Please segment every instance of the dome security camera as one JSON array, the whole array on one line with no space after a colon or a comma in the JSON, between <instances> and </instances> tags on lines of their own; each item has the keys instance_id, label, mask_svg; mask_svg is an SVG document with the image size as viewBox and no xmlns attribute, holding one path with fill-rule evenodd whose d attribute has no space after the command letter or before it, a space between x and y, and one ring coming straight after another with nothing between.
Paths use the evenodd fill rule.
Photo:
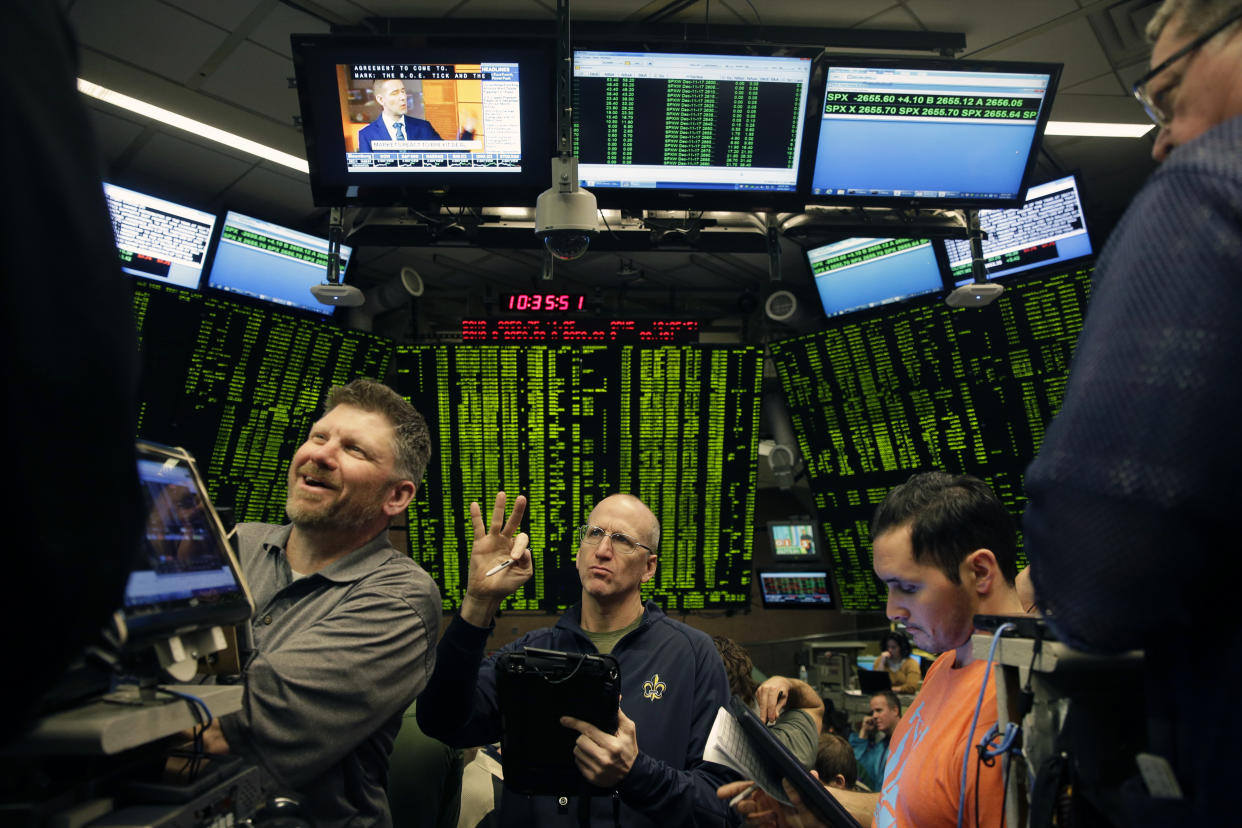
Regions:
<instances>
[{"instance_id":1,"label":"dome security camera","mask_svg":"<svg viewBox=\"0 0 1242 828\"><path fill-rule=\"evenodd\" d=\"M597 228L596 216L597 208L595 196L578 186L577 159L572 157L557 157L552 160L553 186L541 193L537 198L535 216L535 231L543 240L548 251L557 259L568 261L578 258L585 253Z\"/></svg>"}]
</instances>

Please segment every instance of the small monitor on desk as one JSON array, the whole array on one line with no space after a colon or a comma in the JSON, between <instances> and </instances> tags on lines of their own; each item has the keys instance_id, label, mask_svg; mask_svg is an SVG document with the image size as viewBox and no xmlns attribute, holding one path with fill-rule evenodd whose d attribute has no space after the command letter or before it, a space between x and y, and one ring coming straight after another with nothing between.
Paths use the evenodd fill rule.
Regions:
<instances>
[{"instance_id":1,"label":"small monitor on desk","mask_svg":"<svg viewBox=\"0 0 1242 828\"><path fill-rule=\"evenodd\" d=\"M781 571L759 571L759 580L764 608L832 608L833 604L827 570L813 570Z\"/></svg>"},{"instance_id":2,"label":"small monitor on desk","mask_svg":"<svg viewBox=\"0 0 1242 828\"><path fill-rule=\"evenodd\" d=\"M804 561L808 562L820 560L818 537L813 522L809 520L784 520L782 521L770 521L767 525L774 558L778 561Z\"/></svg>"},{"instance_id":3,"label":"small monitor on desk","mask_svg":"<svg viewBox=\"0 0 1242 828\"><path fill-rule=\"evenodd\" d=\"M249 618L253 607L246 584L192 457L185 450L139 441L136 448L139 480L147 516L143 542L130 571L124 597L124 607L118 613L128 651L181 634L234 625Z\"/></svg>"}]
</instances>

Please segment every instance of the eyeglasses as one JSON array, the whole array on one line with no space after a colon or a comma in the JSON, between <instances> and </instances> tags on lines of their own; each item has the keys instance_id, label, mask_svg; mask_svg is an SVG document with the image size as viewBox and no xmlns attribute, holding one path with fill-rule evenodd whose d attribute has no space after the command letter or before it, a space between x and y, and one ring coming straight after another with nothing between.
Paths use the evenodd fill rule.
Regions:
<instances>
[{"instance_id":1,"label":"eyeglasses","mask_svg":"<svg viewBox=\"0 0 1242 828\"><path fill-rule=\"evenodd\" d=\"M650 554L656 554L652 548L622 533L610 533L600 527L592 525L584 525L577 528L578 541L580 545L584 544L592 546L597 546L606 538L610 539L613 549L624 554L633 554L638 547L644 549Z\"/></svg>"},{"instance_id":2,"label":"eyeglasses","mask_svg":"<svg viewBox=\"0 0 1242 828\"><path fill-rule=\"evenodd\" d=\"M1132 84L1132 93L1142 106L1151 120L1162 129L1167 128L1171 120L1171 113L1166 112L1163 104L1150 94L1148 88L1149 82L1176 62L1197 50L1212 38L1233 23L1242 18L1242 7L1220 22L1217 26L1199 36L1177 51ZM1168 92L1176 88L1177 82L1161 90L1156 97L1164 98Z\"/></svg>"}]
</instances>

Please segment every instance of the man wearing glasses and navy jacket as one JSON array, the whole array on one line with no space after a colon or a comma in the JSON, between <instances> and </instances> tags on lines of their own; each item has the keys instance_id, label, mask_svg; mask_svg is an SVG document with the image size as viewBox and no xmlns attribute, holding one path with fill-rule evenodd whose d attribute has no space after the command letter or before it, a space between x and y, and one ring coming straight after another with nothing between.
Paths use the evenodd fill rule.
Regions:
<instances>
[{"instance_id":1,"label":"man wearing glasses and navy jacket","mask_svg":"<svg viewBox=\"0 0 1242 828\"><path fill-rule=\"evenodd\" d=\"M702 761L703 748L718 708L728 704L729 689L723 665L710 636L665 616L655 603L643 603L639 590L656 572L660 524L649 508L633 495L615 494L599 502L578 532L577 570L582 584L581 600L551 627L532 632L502 649L508 651L531 647L589 653L610 653L619 661L622 687L618 731L610 734L568 716L561 723L579 732L573 757L585 779L615 793L581 802L575 796L521 796L506 790L499 807L501 825L720 826L735 821L715 795L716 787L735 778L723 767ZM436 669L418 704L418 723L425 733L460 748L497 742L502 734L493 661L483 656L499 604L534 572L526 534L517 532L525 509L525 497L517 497L509 520L504 520L505 494L499 493L487 528L477 502L471 505L474 532L469 577L459 616L452 621L438 647ZM507 561L507 568L486 574Z\"/></svg>"}]
</instances>

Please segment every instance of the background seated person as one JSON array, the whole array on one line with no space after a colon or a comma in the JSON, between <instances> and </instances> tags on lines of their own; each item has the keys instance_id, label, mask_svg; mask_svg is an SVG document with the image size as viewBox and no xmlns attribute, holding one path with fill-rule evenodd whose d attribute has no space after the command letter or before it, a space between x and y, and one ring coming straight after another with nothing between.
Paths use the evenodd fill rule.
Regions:
<instances>
[{"instance_id":1,"label":"background seated person","mask_svg":"<svg viewBox=\"0 0 1242 828\"><path fill-rule=\"evenodd\" d=\"M428 121L407 115L408 94L403 81L399 79L376 79L372 87L374 99L381 108L381 116L358 132L358 152L372 153L371 141L406 140L443 140Z\"/></svg>"},{"instance_id":2,"label":"background seated person","mask_svg":"<svg viewBox=\"0 0 1242 828\"><path fill-rule=\"evenodd\" d=\"M713 642L721 655L729 681L731 693L760 716L774 734L807 769L811 768L815 759L824 708L823 703L810 685L800 680L777 676L770 677L757 687L753 676L754 668L748 653L743 647L727 637L713 636Z\"/></svg>"},{"instance_id":3,"label":"background seated person","mask_svg":"<svg viewBox=\"0 0 1242 828\"><path fill-rule=\"evenodd\" d=\"M902 715L899 701L893 691L883 691L872 696L870 700L870 715L862 720L858 734L849 733L849 742L859 767L858 775L870 790L877 791L882 783L889 750L890 738Z\"/></svg>"},{"instance_id":4,"label":"background seated person","mask_svg":"<svg viewBox=\"0 0 1242 828\"><path fill-rule=\"evenodd\" d=\"M855 790L858 779L858 764L852 748L844 738L832 733L823 733L820 737L813 769L824 786L845 790Z\"/></svg>"},{"instance_id":5,"label":"background seated person","mask_svg":"<svg viewBox=\"0 0 1242 828\"><path fill-rule=\"evenodd\" d=\"M911 645L905 634L898 631L893 631L885 634L881 644L883 651L873 664L873 670L877 671L886 670L890 673L893 693L916 693L922 684L922 676L917 658L912 657Z\"/></svg>"},{"instance_id":6,"label":"background seated person","mask_svg":"<svg viewBox=\"0 0 1242 828\"><path fill-rule=\"evenodd\" d=\"M610 734L573 717L561 717L561 724L579 732L572 757L585 780L614 792L614 796L522 796L505 789L499 807L502 826L722 826L730 820L729 808L715 797L716 787L737 775L701 758L717 709L728 704L729 689L721 659L706 634L667 617L655 603L641 601L641 585L656 575L659 521L641 499L618 493L599 502L578 532L577 570L582 585L581 599L551 627L534 631L501 649L518 652L528 646L584 653L611 653L620 664L621 696L618 731ZM526 534L517 532L525 510L525 497L518 496L508 521L504 520L505 494L497 494L489 528L484 525L479 504L471 503L474 537L466 589L458 617L451 622L438 647L436 668L418 706L418 722L425 732L458 747L495 742L503 736L493 660L483 660L493 620L503 598L517 590L534 573ZM505 559L515 563L489 577L483 574Z\"/></svg>"}]
</instances>

